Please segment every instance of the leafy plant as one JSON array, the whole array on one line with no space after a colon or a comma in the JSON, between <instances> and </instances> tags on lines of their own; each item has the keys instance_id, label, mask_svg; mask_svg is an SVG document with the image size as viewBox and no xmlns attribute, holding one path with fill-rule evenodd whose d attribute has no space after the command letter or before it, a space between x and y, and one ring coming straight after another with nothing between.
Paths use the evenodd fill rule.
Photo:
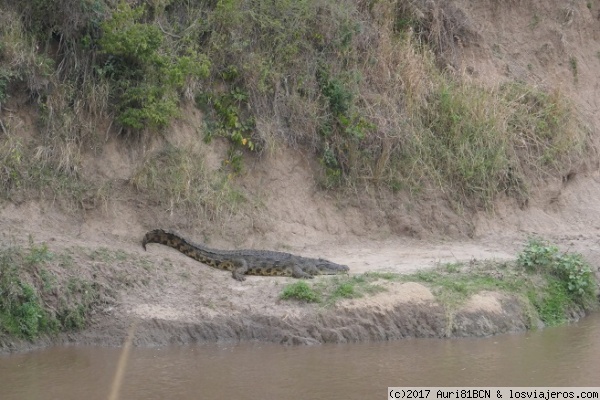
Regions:
<instances>
[{"instance_id":1,"label":"leafy plant","mask_svg":"<svg viewBox=\"0 0 600 400\"><path fill-rule=\"evenodd\" d=\"M537 270L537 271L544 270L548 271L561 280L570 294L582 299L593 295L594 287L594 280L592 271L590 266L583 258L581 254L575 253L560 253L556 246L537 238L531 238L523 250L519 255L517 260L518 264L530 271Z\"/></svg>"},{"instance_id":2,"label":"leafy plant","mask_svg":"<svg viewBox=\"0 0 600 400\"><path fill-rule=\"evenodd\" d=\"M561 279L566 282L566 287L569 293L580 299L588 299L594 295L595 284L592 271L590 266L583 258L580 254L563 254L557 257L555 269L555 274Z\"/></svg>"},{"instance_id":3,"label":"leafy plant","mask_svg":"<svg viewBox=\"0 0 600 400\"><path fill-rule=\"evenodd\" d=\"M519 254L517 260L518 265L522 266L527 270L533 272L542 269L549 269L553 268L558 256L559 252L558 248L554 245L552 245L545 241L534 237L535 238L530 238L524 249Z\"/></svg>"},{"instance_id":4,"label":"leafy plant","mask_svg":"<svg viewBox=\"0 0 600 400\"><path fill-rule=\"evenodd\" d=\"M319 84L321 91L327 100L328 106L334 116L348 114L354 99L354 95L343 82L339 77L332 77L327 67L323 66L317 72L317 81Z\"/></svg>"},{"instance_id":5,"label":"leafy plant","mask_svg":"<svg viewBox=\"0 0 600 400\"><path fill-rule=\"evenodd\" d=\"M211 102L216 114L217 122L216 134L230 139L232 143L240 147L245 147L251 150L255 150L255 145L250 137L255 128L255 122L253 117L244 117L242 109L247 106L248 95L242 90L238 88L234 88L228 93L218 96L213 97Z\"/></svg>"},{"instance_id":6,"label":"leafy plant","mask_svg":"<svg viewBox=\"0 0 600 400\"><path fill-rule=\"evenodd\" d=\"M32 339L43 333L54 331L56 327L56 323L43 307L42 302L35 288L20 277L18 267L21 255L17 248L5 248L0 250L0 330L20 338Z\"/></svg>"},{"instance_id":7,"label":"leafy plant","mask_svg":"<svg viewBox=\"0 0 600 400\"><path fill-rule=\"evenodd\" d=\"M118 94L116 107L118 120L124 127L135 130L164 127L178 113L178 90L182 89L189 77L202 78L208 76L210 65L208 59L189 46L185 48L184 54L177 54L174 48L165 43L165 36L156 25L144 22L146 10L143 6L133 8L125 2L121 2L111 16L101 24L102 33L99 43L105 56L104 63L97 66L99 75L109 78Z\"/></svg>"},{"instance_id":8,"label":"leafy plant","mask_svg":"<svg viewBox=\"0 0 600 400\"><path fill-rule=\"evenodd\" d=\"M41 335L82 328L86 325L93 310L99 303L99 288L97 284L77 277L72 277L65 281L51 272L49 264L54 258L46 244L36 244L31 237L28 249L18 246L0 247L0 335L7 334L14 337L31 340Z\"/></svg>"},{"instance_id":9,"label":"leafy plant","mask_svg":"<svg viewBox=\"0 0 600 400\"><path fill-rule=\"evenodd\" d=\"M240 173L243 168L243 156L242 149L253 151L258 149L251 137L255 131L255 119L248 111L248 93L239 87L235 86L230 91L220 94L213 94L201 93L196 96L196 104L208 114L209 121L205 137L205 142L210 142L215 135L226 138L230 141L231 145L228 151L228 157L223 162L223 166L229 169L236 174ZM230 66L221 74L226 81L234 81L238 75L238 71L234 66Z\"/></svg>"},{"instance_id":10,"label":"leafy plant","mask_svg":"<svg viewBox=\"0 0 600 400\"><path fill-rule=\"evenodd\" d=\"M357 109L355 105L356 99L355 91L349 83L350 77L343 75L334 76L330 71L330 67L323 64L317 69L316 80L325 101L325 112L319 131L322 137L321 163L325 168L325 187L330 188L341 185L343 178L348 178L358 169L357 158L359 143L367 137L368 133L376 130L376 125L367 120Z\"/></svg>"}]
</instances>

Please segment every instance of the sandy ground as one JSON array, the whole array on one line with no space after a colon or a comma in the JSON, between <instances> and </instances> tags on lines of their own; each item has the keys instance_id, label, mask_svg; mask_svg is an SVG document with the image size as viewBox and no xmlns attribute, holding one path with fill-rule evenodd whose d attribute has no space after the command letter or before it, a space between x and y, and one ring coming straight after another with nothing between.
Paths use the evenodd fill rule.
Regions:
<instances>
[{"instance_id":1,"label":"sandy ground","mask_svg":"<svg viewBox=\"0 0 600 400\"><path fill-rule=\"evenodd\" d=\"M75 249L76 275L86 277L92 276L114 291L114 296L93 315L91 327L77 334L62 335L58 340L37 342L36 346L51 343L72 343L103 345L119 345L123 342L128 326L135 322L137 327L134 343L140 345L218 341L260 340L288 344L342 343L369 340L388 340L409 337L435 337L480 336L525 330L529 320L516 300L498 293L479 293L451 315L437 303L429 289L417 283L381 282L387 287L385 292L363 298L340 301L334 308L280 300L280 295L284 285L295 281L291 278L249 276L245 282L234 281L229 273L205 266L167 247L153 244L144 252L140 244L142 234L127 236L99 231L92 235L84 232L76 233L81 226L69 225L73 230L48 230L40 227L51 226L52 220L65 217L51 212L39 212L39 205L33 203L14 208L8 207L0 214L5 229L4 240L26 245L30 233L36 242L43 241L49 244L51 251L58 253L65 249ZM325 236L322 245L312 243L294 247L288 246L283 250L303 255L324 257L350 266L352 275L372 271L387 271L405 273L442 264L488 259L504 260L513 259L530 232L513 232L470 239L439 239L389 238L385 240L368 240L356 238L350 243L341 243L334 238ZM552 238L564 249L583 252L596 268L599 235L557 235ZM84 255L99 249L125 254L120 260L91 258ZM5 350L29 348L32 344L14 343ZM317 277L316 280L325 280L331 277ZM60 273L60 266L53 270Z\"/></svg>"}]
</instances>

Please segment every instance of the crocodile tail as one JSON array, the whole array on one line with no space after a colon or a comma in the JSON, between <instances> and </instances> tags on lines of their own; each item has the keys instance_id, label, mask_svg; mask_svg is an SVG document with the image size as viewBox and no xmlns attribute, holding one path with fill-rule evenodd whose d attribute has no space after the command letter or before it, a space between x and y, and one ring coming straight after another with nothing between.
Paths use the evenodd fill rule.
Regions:
<instances>
[{"instance_id":1,"label":"crocodile tail","mask_svg":"<svg viewBox=\"0 0 600 400\"><path fill-rule=\"evenodd\" d=\"M157 243L164 244L167 240L167 232L166 232L162 229L156 229L146 233L142 241L142 245L145 251L146 249L146 244L151 243Z\"/></svg>"}]
</instances>

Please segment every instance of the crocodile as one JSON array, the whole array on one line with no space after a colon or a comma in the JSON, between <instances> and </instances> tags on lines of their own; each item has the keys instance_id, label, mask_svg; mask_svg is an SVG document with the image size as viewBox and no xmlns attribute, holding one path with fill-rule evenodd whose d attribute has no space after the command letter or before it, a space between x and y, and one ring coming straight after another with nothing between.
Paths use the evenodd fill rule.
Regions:
<instances>
[{"instance_id":1,"label":"crocodile","mask_svg":"<svg viewBox=\"0 0 600 400\"><path fill-rule=\"evenodd\" d=\"M348 274L349 267L319 258L310 258L282 252L263 250L219 250L210 248L200 244L193 243L175 233L159 229L148 231L141 242L145 251L148 243L159 243L173 248L198 261L218 269L231 271L233 278L239 281L245 281L245 275L276 276L290 276L296 278L312 278L316 275L325 275Z\"/></svg>"}]
</instances>

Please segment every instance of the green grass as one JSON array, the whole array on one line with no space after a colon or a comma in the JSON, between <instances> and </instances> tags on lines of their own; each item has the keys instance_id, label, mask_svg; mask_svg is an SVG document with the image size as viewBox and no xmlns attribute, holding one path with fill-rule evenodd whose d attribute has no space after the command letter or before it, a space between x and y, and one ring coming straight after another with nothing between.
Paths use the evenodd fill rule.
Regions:
<instances>
[{"instance_id":1,"label":"green grass","mask_svg":"<svg viewBox=\"0 0 600 400\"><path fill-rule=\"evenodd\" d=\"M537 312L541 321L548 326L555 326L567 322L567 314L568 309L576 305L566 289L563 283L556 279L549 279L546 285L540 290L528 290L527 297Z\"/></svg>"},{"instance_id":2,"label":"green grass","mask_svg":"<svg viewBox=\"0 0 600 400\"><path fill-rule=\"evenodd\" d=\"M360 298L366 295L371 295L387 290L382 286L373 283L379 279L394 280L398 278L398 274L384 273L369 273L367 274L357 275L350 277L341 277L337 276L320 280L310 284L305 281L296 282L285 286L282 292L281 298L286 300L293 299L315 303L319 303L326 307L332 306L337 302L344 299Z\"/></svg>"},{"instance_id":3,"label":"green grass","mask_svg":"<svg viewBox=\"0 0 600 400\"><path fill-rule=\"evenodd\" d=\"M401 276L402 282L417 282L422 283L431 288L433 293L442 303L451 308L457 308L473 295L482 291L498 291L515 294L522 292L526 287L526 282L522 279L522 275L506 263L482 262L471 265L465 265L458 263L445 264L433 269L420 271L415 273Z\"/></svg>"},{"instance_id":4,"label":"green grass","mask_svg":"<svg viewBox=\"0 0 600 400\"><path fill-rule=\"evenodd\" d=\"M36 243L30 238L29 246L0 246L0 337L6 335L22 339L33 340L42 335L51 335L58 332L80 329L86 326L92 311L99 303L100 290L98 285L94 282L73 276L65 281L54 272L51 263L56 261L59 265L63 257L50 251L46 243Z\"/></svg>"},{"instance_id":5,"label":"green grass","mask_svg":"<svg viewBox=\"0 0 600 400\"><path fill-rule=\"evenodd\" d=\"M468 263L449 263L410 274L399 274L387 272L373 272L346 277L326 277L310 283L301 281L285 286L282 295L282 299L293 299L322 304L327 307L333 306L340 300L358 298L386 291L386 285L380 285L381 281L406 283L411 282L421 283L432 291L438 302L452 314L474 295L483 291L504 293L518 299L528 316L532 327L536 326L535 321L540 320L546 325L551 326L563 323L569 319L572 311L591 310L598 308L597 291L597 283L589 265L579 253L561 253L558 247L538 238L532 238L519 254L515 262L475 261Z\"/></svg>"},{"instance_id":6,"label":"green grass","mask_svg":"<svg viewBox=\"0 0 600 400\"><path fill-rule=\"evenodd\" d=\"M508 84L495 89L487 89L467 84L451 82L441 79L435 83L426 103L422 105L417 115L419 123L416 127L415 135L410 137L400 154L390 156L390 162L396 163L395 170L418 172L413 176L400 176L408 187L424 185L428 182L437 182L441 189L450 194L461 204L491 207L498 194L505 193L521 201L528 197L528 184L543 171L554 173L561 171L580 150L583 138L577 134L578 128L572 127L573 121L572 110L559 93L547 93L519 84Z\"/></svg>"},{"instance_id":7,"label":"green grass","mask_svg":"<svg viewBox=\"0 0 600 400\"><path fill-rule=\"evenodd\" d=\"M434 269L401 276L402 282L419 282L429 287L439 301L451 310L457 309L473 295L481 291L497 291L514 295L518 298L527 299L526 309L532 309L536 315L531 316L532 319L539 318L545 325L556 325L566 321L571 310L587 310L597 308L598 302L596 297L597 283L589 265L579 253L561 253L557 247L539 238L532 238L518 255L516 262L477 262L470 265L461 265L456 263L441 265Z\"/></svg>"},{"instance_id":8,"label":"green grass","mask_svg":"<svg viewBox=\"0 0 600 400\"><path fill-rule=\"evenodd\" d=\"M320 301L320 297L306 282L302 281L298 281L298 282L285 286L280 297L287 300L292 299L312 303Z\"/></svg>"}]
</instances>

